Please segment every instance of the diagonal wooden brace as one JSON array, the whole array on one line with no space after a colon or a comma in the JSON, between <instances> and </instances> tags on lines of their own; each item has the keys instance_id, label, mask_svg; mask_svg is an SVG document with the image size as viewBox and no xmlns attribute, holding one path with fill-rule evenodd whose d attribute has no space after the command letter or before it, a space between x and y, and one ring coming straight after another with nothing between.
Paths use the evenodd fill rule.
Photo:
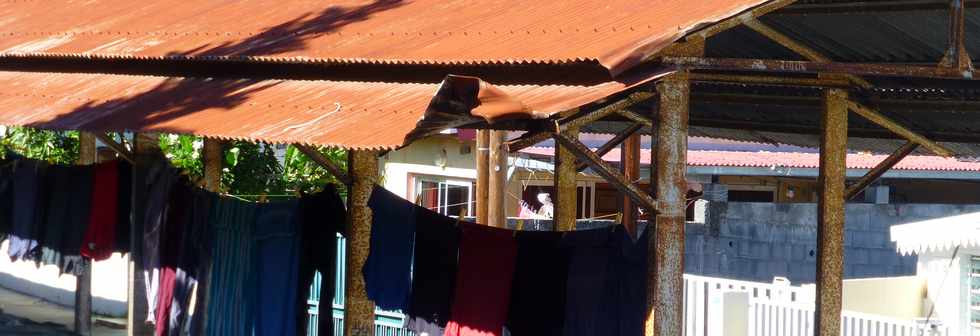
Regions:
<instances>
[{"instance_id":1,"label":"diagonal wooden brace","mask_svg":"<svg viewBox=\"0 0 980 336\"><path fill-rule=\"evenodd\" d=\"M296 148L305 155L318 164L343 183L347 185L350 185L352 181L348 175L343 172L343 170L338 167L331 161L314 148L306 145L296 145Z\"/></svg>"},{"instance_id":2,"label":"diagonal wooden brace","mask_svg":"<svg viewBox=\"0 0 980 336\"><path fill-rule=\"evenodd\" d=\"M904 126L892 119L871 108L850 100L847 103L848 109L868 120L905 138L908 140L917 144L940 156L947 157L952 157L955 153L946 147L934 142Z\"/></svg>"},{"instance_id":3,"label":"diagonal wooden brace","mask_svg":"<svg viewBox=\"0 0 980 336\"><path fill-rule=\"evenodd\" d=\"M877 180L885 173L917 148L920 145L911 141L908 141L886 158L870 170L863 176L854 183L848 186L845 191L844 196L845 200L849 200L865 189L872 183Z\"/></svg>"},{"instance_id":4,"label":"diagonal wooden brace","mask_svg":"<svg viewBox=\"0 0 980 336\"><path fill-rule=\"evenodd\" d=\"M657 201L652 197L627 179L615 169L602 160L599 156L579 141L564 134L556 134L555 137L559 145L570 151L579 159L584 161L600 175L622 192L623 192L644 209L647 214L657 214Z\"/></svg>"},{"instance_id":5,"label":"diagonal wooden brace","mask_svg":"<svg viewBox=\"0 0 980 336\"><path fill-rule=\"evenodd\" d=\"M632 124L632 125L623 130L595 151L596 155L600 157L600 158L621 144L631 135L641 129L644 126L640 124ZM577 171L581 171L589 165L581 161L576 167Z\"/></svg>"},{"instance_id":6,"label":"diagonal wooden brace","mask_svg":"<svg viewBox=\"0 0 980 336\"><path fill-rule=\"evenodd\" d=\"M105 133L99 132L93 132L96 139L103 143L117 153L121 157L131 163L135 163L133 153L129 150L122 144L116 141L112 137Z\"/></svg>"}]
</instances>

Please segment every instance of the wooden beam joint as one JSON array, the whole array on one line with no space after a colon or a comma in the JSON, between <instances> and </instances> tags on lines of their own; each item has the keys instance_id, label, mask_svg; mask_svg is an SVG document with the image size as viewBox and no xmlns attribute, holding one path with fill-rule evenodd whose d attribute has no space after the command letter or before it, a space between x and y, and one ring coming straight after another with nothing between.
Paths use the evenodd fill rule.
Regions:
<instances>
[{"instance_id":1,"label":"wooden beam joint","mask_svg":"<svg viewBox=\"0 0 980 336\"><path fill-rule=\"evenodd\" d=\"M325 169L337 179L346 185L350 185L352 182L351 178L339 167L333 162L322 154L315 148L307 145L296 145L297 149L309 158Z\"/></svg>"}]
</instances>

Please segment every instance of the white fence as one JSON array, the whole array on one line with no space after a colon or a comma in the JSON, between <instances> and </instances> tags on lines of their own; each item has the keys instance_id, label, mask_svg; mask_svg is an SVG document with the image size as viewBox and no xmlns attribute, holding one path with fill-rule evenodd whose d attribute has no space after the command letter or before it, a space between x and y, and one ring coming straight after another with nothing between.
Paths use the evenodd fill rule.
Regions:
<instances>
[{"instance_id":1,"label":"white fence","mask_svg":"<svg viewBox=\"0 0 980 336\"><path fill-rule=\"evenodd\" d=\"M719 336L723 335L772 336L801 336L814 335L814 289L810 287L795 287L787 285L759 283L689 275L684 275L685 336ZM949 336L949 328L931 329L912 321L902 320L880 316L844 311L842 318L842 336ZM744 298L734 304L725 304L724 300L731 300L733 291Z\"/></svg>"}]
</instances>

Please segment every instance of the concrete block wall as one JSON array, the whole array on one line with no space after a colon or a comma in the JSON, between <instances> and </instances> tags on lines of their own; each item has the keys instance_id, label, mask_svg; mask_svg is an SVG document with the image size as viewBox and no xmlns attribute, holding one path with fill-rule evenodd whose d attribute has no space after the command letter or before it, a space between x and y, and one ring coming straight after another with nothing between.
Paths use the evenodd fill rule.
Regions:
<instances>
[{"instance_id":1,"label":"concrete block wall","mask_svg":"<svg viewBox=\"0 0 980 336\"><path fill-rule=\"evenodd\" d=\"M707 206L704 223L688 223L686 227L685 272L691 274L720 277L751 281L769 282L775 277L786 277L794 283L813 283L815 279L817 213L815 203L744 203L710 202ZM845 279L915 275L917 256L900 256L890 238L890 226L980 211L980 205L924 204L882 204L855 203L847 205L845 216ZM526 230L551 230L551 223L547 220L524 220L522 226ZM586 221L578 221L578 229L589 229L612 225L611 220ZM511 228L517 227L517 220L511 218L508 223Z\"/></svg>"}]
</instances>

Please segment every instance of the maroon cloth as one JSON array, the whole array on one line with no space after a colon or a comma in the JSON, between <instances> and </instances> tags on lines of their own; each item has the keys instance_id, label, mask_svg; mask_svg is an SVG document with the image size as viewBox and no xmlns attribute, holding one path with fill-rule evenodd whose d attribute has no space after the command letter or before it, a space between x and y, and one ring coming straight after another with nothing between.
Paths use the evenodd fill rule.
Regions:
<instances>
[{"instance_id":1,"label":"maroon cloth","mask_svg":"<svg viewBox=\"0 0 980 336\"><path fill-rule=\"evenodd\" d=\"M119 184L118 161L109 161L96 166L94 176L94 185L91 198L91 211L89 217L89 224L80 250L82 255L96 261L108 259L114 251L116 228L118 224L118 218L117 213Z\"/></svg>"},{"instance_id":2,"label":"maroon cloth","mask_svg":"<svg viewBox=\"0 0 980 336\"><path fill-rule=\"evenodd\" d=\"M445 330L445 336L500 336L504 325L507 319L511 287L517 253L517 246L513 231L469 223L461 223L461 235L459 251L459 261L455 293L452 306L451 319Z\"/></svg>"},{"instance_id":3,"label":"maroon cloth","mask_svg":"<svg viewBox=\"0 0 980 336\"><path fill-rule=\"evenodd\" d=\"M167 210L164 225L161 229L160 264L159 282L155 322L155 335L159 336L168 335L170 312L174 296L177 269L180 261L183 233L186 222L190 220L189 213L190 201L194 198L191 188L187 182L175 184L172 188L169 197Z\"/></svg>"}]
</instances>

